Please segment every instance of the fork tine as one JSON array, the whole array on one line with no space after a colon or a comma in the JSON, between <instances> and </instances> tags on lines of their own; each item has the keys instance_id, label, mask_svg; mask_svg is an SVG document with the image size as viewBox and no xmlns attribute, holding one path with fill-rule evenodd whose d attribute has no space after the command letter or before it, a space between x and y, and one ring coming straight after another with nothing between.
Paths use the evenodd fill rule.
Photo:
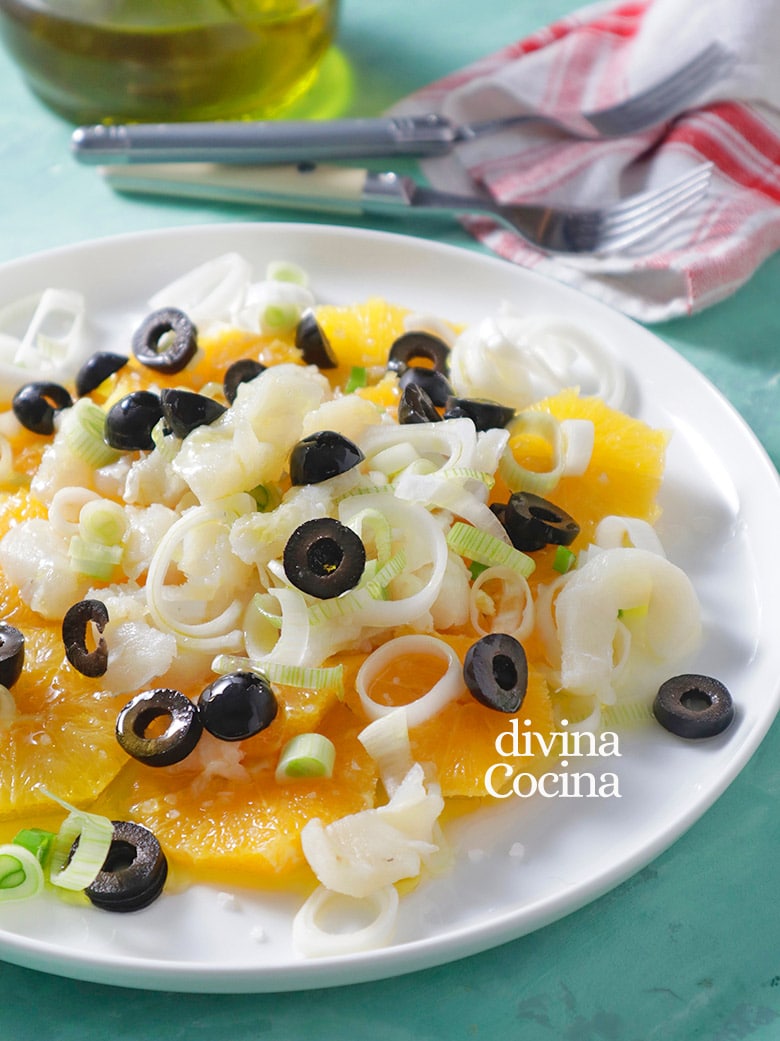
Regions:
<instances>
[{"instance_id":1,"label":"fork tine","mask_svg":"<svg viewBox=\"0 0 780 1041\"><path fill-rule=\"evenodd\" d=\"M623 213L636 213L641 206L650 207L657 202L665 200L669 195L698 184L702 181L709 181L713 167L712 163L707 162L699 164L690 171L674 181L660 188L633 195L609 207L607 212L613 217L617 218Z\"/></svg>"},{"instance_id":2,"label":"fork tine","mask_svg":"<svg viewBox=\"0 0 780 1041\"><path fill-rule=\"evenodd\" d=\"M635 132L640 128L676 115L681 107L689 108L703 90L733 62L734 56L716 41L697 54L693 59L670 76L644 91L607 110L584 113L585 117L598 132L606 136L618 136Z\"/></svg>"},{"instance_id":3,"label":"fork tine","mask_svg":"<svg viewBox=\"0 0 780 1041\"><path fill-rule=\"evenodd\" d=\"M612 252L621 250L667 225L705 196L709 182L709 178L689 187L681 192L676 193L650 211L639 211L633 221L625 218L622 223L602 228L603 236L599 252Z\"/></svg>"},{"instance_id":4,"label":"fork tine","mask_svg":"<svg viewBox=\"0 0 780 1041\"><path fill-rule=\"evenodd\" d=\"M706 188L711 178L712 164L702 164L693 171L661 189L637 195L604 210L605 217L602 226L617 229L624 223L646 215L650 217L680 199L688 198L691 193L695 194Z\"/></svg>"}]
</instances>

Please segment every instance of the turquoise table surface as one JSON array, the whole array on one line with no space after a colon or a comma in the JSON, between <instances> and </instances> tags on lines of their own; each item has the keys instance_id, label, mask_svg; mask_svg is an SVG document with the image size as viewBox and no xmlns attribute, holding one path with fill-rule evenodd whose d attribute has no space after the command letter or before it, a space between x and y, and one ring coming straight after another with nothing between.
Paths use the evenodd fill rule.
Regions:
<instances>
[{"instance_id":1,"label":"turquoise table surface","mask_svg":"<svg viewBox=\"0 0 780 1041\"><path fill-rule=\"evenodd\" d=\"M202 1041L268 1038L303 1041L372 1037L376 1041L418 1041L480 1038L543 1041L772 1041L780 1037L780 725L776 724L743 772L713 807L663 855L608 895L542 930L488 952L408 976L335 989L273 995L185 995L127 990L55 977L0 962L0 1040L5 1041ZM8 56L0 54L0 261L11 260L39 250L132 230L228 221L282 219L275 213L236 208L119 198L68 155L69 125L45 109L29 92ZM570 0L397 0L344 0L338 54L330 56L311 104L317 114L375 115L404 94L539 27L577 6ZM776 463L780 461L780 256L776 255L733 297L698 316L658 326L653 330L707 375L745 418ZM480 249L458 226L434 234L454 244ZM374 220L370 226L400 232L400 226ZM283 219L312 219L293 212Z\"/></svg>"}]
</instances>

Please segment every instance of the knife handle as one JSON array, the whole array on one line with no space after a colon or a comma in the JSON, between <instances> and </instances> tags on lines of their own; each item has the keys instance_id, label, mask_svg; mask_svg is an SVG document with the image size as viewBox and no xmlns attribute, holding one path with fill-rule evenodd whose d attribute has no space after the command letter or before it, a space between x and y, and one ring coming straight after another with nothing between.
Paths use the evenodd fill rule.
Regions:
<instances>
[{"instance_id":1,"label":"knife handle","mask_svg":"<svg viewBox=\"0 0 780 1041\"><path fill-rule=\"evenodd\" d=\"M350 159L383 156L431 156L449 153L455 141L455 131L449 120L434 114L411 117L331 120L210 122L83 126L74 131L71 140L72 152L78 160L87 164L184 162L250 163L271 164L311 160Z\"/></svg>"},{"instance_id":2,"label":"knife handle","mask_svg":"<svg viewBox=\"0 0 780 1041\"><path fill-rule=\"evenodd\" d=\"M203 163L181 164L158 164L105 166L102 171L104 178L116 190L137 194L170 196L253 205L261 204L302 209L326 210L336 213L390 212L409 207L414 184L411 179L392 173L375 173L359 168L301 163L296 165L248 166Z\"/></svg>"}]
</instances>

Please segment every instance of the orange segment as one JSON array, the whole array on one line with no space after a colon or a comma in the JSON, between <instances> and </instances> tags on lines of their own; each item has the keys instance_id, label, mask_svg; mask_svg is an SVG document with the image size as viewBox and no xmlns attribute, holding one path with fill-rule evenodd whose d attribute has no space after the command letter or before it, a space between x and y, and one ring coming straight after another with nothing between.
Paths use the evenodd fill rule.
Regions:
<instances>
[{"instance_id":1,"label":"orange segment","mask_svg":"<svg viewBox=\"0 0 780 1041\"><path fill-rule=\"evenodd\" d=\"M206 780L185 770L159 769L130 764L116 783L97 804L98 811L109 814L124 808L131 818L153 829L173 866L199 879L237 884L257 885L295 870L304 866L299 833L308 819L318 817L326 823L373 805L376 786L375 767L355 737L361 726L344 706L338 704L316 729L336 743L338 751L332 779L300 779L279 785L274 778L277 756L249 763L245 777L227 780L217 774Z\"/></svg>"},{"instance_id":2,"label":"orange segment","mask_svg":"<svg viewBox=\"0 0 780 1041\"><path fill-rule=\"evenodd\" d=\"M485 707L465 693L433 718L411 729L410 738L413 756L417 761L433 765L444 796L483 797L487 795L484 780L487 769L501 758L495 747L497 735L509 728L511 716ZM442 675L444 668L441 658L414 653L399 659L377 676L370 696L379 703L399 705L407 704L424 694ZM518 715L526 730L538 732L546 739L554 727L553 711L547 683L539 672L530 667L528 690ZM362 707L354 688L354 679L363 656L351 656L346 670L348 695L347 700L355 712L362 714ZM446 634L439 637L454 648L461 662L477 637L471 634ZM522 769L536 769L540 764L535 761L531 766L524 765Z\"/></svg>"},{"instance_id":3,"label":"orange segment","mask_svg":"<svg viewBox=\"0 0 780 1041\"><path fill-rule=\"evenodd\" d=\"M353 366L385 366L390 348L395 339L404 332L404 318L409 312L380 298L371 298L363 303L347 307L330 305L320 306L317 310L317 319L328 338L341 367L348 371Z\"/></svg>"},{"instance_id":4,"label":"orange segment","mask_svg":"<svg viewBox=\"0 0 780 1041\"><path fill-rule=\"evenodd\" d=\"M18 714L7 727L0 726L0 818L50 811L54 804L36 787L39 783L67 802L85 805L113 779L126 760L114 737L115 722L122 700L99 691L94 681L85 679L63 661L62 636L52 627L32 627L25 625L25 666L12 692Z\"/></svg>"},{"instance_id":5,"label":"orange segment","mask_svg":"<svg viewBox=\"0 0 780 1041\"><path fill-rule=\"evenodd\" d=\"M531 759L504 759L495 747L498 736L509 729L512 716L485 707L471 698L451 703L435 718L413 729L411 733L412 752L418 761L433 764L444 796L486 797L485 776L490 767L497 762L505 762L514 769L538 773L544 771L547 760L538 754ZM526 696L516 716L520 721L520 729L540 734L547 740L554 727L553 712L547 685L541 674L531 668Z\"/></svg>"}]
</instances>

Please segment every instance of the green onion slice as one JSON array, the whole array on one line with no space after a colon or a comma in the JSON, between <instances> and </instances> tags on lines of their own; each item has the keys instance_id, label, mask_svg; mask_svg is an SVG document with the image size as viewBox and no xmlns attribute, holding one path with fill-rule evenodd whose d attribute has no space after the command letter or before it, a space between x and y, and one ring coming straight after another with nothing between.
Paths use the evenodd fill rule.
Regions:
<instances>
[{"instance_id":1,"label":"green onion slice","mask_svg":"<svg viewBox=\"0 0 780 1041\"><path fill-rule=\"evenodd\" d=\"M298 734L288 741L283 748L278 763L275 774L277 783L292 779L320 777L327 778L332 776L336 752L334 744L324 735L312 732Z\"/></svg>"},{"instance_id":2,"label":"green onion slice","mask_svg":"<svg viewBox=\"0 0 780 1041\"><path fill-rule=\"evenodd\" d=\"M0 902L24 899L35 896L44 890L44 876L42 866L35 855L23 846L12 843L0 845Z\"/></svg>"},{"instance_id":3,"label":"green onion slice","mask_svg":"<svg viewBox=\"0 0 780 1041\"><path fill-rule=\"evenodd\" d=\"M40 828L26 828L19 831L13 839L13 844L21 846L33 854L41 865L45 865L48 859L54 838L56 833Z\"/></svg>"},{"instance_id":4,"label":"green onion slice","mask_svg":"<svg viewBox=\"0 0 780 1041\"><path fill-rule=\"evenodd\" d=\"M567 547L559 544L556 549L552 565L553 569L561 574L565 574L575 566L576 562L576 554Z\"/></svg>"},{"instance_id":5,"label":"green onion slice","mask_svg":"<svg viewBox=\"0 0 780 1041\"><path fill-rule=\"evenodd\" d=\"M549 494L557 485L563 473L565 462L565 446L560 424L551 414L543 412L526 411L517 414L507 427L510 434L510 441L500 460L498 471L511 491L527 491L542 495ZM516 460L511 449L511 437L521 433L527 433L545 438L551 446L553 459L551 468L547 471L532 471L520 465Z\"/></svg>"},{"instance_id":6,"label":"green onion slice","mask_svg":"<svg viewBox=\"0 0 780 1041\"><path fill-rule=\"evenodd\" d=\"M492 535L457 520L452 526L446 537L447 544L460 555L474 562L488 566L503 565L511 568L527 579L535 569L535 562L531 557Z\"/></svg>"},{"instance_id":7,"label":"green onion slice","mask_svg":"<svg viewBox=\"0 0 780 1041\"><path fill-rule=\"evenodd\" d=\"M95 541L87 541L80 535L73 535L69 545L70 565L73 571L102 580L109 580L113 575L115 567L120 563L123 555L123 549L121 545L111 546Z\"/></svg>"},{"instance_id":8,"label":"green onion slice","mask_svg":"<svg viewBox=\"0 0 780 1041\"><path fill-rule=\"evenodd\" d=\"M117 460L121 453L107 444L104 438L105 416L103 409L89 398L84 397L77 400L69 412L68 421L63 430L64 439L73 454L95 469L105 466Z\"/></svg>"},{"instance_id":9,"label":"green onion slice","mask_svg":"<svg viewBox=\"0 0 780 1041\"><path fill-rule=\"evenodd\" d=\"M42 787L42 792L70 812L60 827L52 843L50 866L50 880L52 884L71 891L81 891L91 884L103 867L111 845L114 830L112 822L107 817L78 810Z\"/></svg>"},{"instance_id":10,"label":"green onion slice","mask_svg":"<svg viewBox=\"0 0 780 1041\"><path fill-rule=\"evenodd\" d=\"M330 667L312 667L287 665L276 663L261 663L249 658L236 655L219 654L212 661L212 670L220 675L236 671L251 671L263 677L271 683L313 690L334 690L339 698L344 696L343 668L341 664Z\"/></svg>"},{"instance_id":11,"label":"green onion slice","mask_svg":"<svg viewBox=\"0 0 780 1041\"><path fill-rule=\"evenodd\" d=\"M360 388L365 387L367 383L367 369L363 366L353 366L344 387L344 393L349 394Z\"/></svg>"}]
</instances>

